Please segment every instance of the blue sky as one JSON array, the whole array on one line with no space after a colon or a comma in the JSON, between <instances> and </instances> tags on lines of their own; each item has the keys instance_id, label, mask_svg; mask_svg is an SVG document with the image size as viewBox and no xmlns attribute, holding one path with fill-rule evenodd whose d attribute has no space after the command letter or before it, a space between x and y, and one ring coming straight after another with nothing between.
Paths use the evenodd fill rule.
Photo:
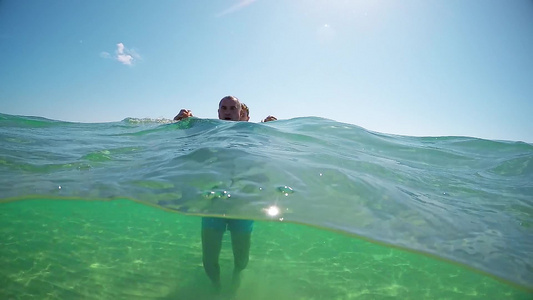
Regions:
<instances>
[{"instance_id":1,"label":"blue sky","mask_svg":"<svg viewBox=\"0 0 533 300\"><path fill-rule=\"evenodd\" d=\"M305 116L318 116L353 124L378 132L417 136L464 136L533 142L533 0L364 1L310 0L127 1L1 0L0 5L0 113L30 115L76 122L97 122L118 121L128 117L171 118L182 108L190 108L197 117L216 118L218 101L225 95L235 95L251 107L251 121L258 122L271 113L281 119Z\"/></svg>"}]
</instances>

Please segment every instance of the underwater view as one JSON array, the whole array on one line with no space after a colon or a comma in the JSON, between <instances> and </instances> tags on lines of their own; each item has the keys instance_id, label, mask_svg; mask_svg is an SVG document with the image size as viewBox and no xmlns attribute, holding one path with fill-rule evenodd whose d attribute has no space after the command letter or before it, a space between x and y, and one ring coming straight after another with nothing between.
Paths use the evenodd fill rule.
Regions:
<instances>
[{"instance_id":1,"label":"underwater view","mask_svg":"<svg viewBox=\"0 0 533 300\"><path fill-rule=\"evenodd\" d=\"M308 117L264 123L228 122L219 120L191 118L178 122L162 119L129 119L108 123L71 123L40 118L0 114L0 299L397 299L532 299L533 286L533 145L522 142L488 140L466 137L422 137L400 136L373 132L357 126L316 117ZM201 220L205 216L255 220L248 267L243 272L240 288L233 294L228 291L233 265L230 235L225 233L221 255L222 294L214 297L202 265Z\"/></svg>"}]
</instances>

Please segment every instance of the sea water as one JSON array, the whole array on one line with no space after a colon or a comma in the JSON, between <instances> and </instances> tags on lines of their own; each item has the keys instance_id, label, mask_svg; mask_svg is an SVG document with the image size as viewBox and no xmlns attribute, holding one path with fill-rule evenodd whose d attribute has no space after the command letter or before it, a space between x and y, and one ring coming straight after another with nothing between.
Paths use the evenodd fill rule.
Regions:
<instances>
[{"instance_id":1,"label":"sea water","mask_svg":"<svg viewBox=\"0 0 533 300\"><path fill-rule=\"evenodd\" d=\"M168 120L126 119L120 122L92 124L62 122L36 117L0 115L0 299L213 299L201 263L200 216L217 216L255 220L249 266L244 272L240 289L231 297L244 299L531 299L533 287L533 145L521 142L495 141L464 137L414 137L390 135L369 131L357 126L320 118L300 118L258 124L193 118L174 123ZM229 284L233 264L230 239L226 235L221 255L223 297Z\"/></svg>"}]
</instances>

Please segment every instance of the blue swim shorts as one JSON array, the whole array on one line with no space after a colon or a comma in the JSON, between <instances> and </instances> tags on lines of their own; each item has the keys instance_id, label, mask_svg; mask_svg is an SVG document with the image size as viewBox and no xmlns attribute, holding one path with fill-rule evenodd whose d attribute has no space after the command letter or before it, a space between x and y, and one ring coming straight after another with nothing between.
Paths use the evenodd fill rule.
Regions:
<instances>
[{"instance_id":1,"label":"blue swim shorts","mask_svg":"<svg viewBox=\"0 0 533 300\"><path fill-rule=\"evenodd\" d=\"M253 221L251 220L232 219L211 217L202 217L202 229L213 229L219 231L226 231L226 229L233 233L233 232L240 233L251 233L253 229Z\"/></svg>"}]
</instances>

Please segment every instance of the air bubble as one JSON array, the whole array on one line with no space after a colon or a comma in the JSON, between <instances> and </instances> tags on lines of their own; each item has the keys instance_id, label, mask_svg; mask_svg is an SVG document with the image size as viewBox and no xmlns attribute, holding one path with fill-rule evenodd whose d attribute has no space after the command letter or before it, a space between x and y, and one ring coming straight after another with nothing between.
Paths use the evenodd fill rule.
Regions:
<instances>
[{"instance_id":1,"label":"air bubble","mask_svg":"<svg viewBox=\"0 0 533 300\"><path fill-rule=\"evenodd\" d=\"M204 197L210 200L216 198L222 198L227 199L225 198L230 198L231 196L227 191L223 190L224 191L209 191L205 193L204 192Z\"/></svg>"},{"instance_id":2,"label":"air bubble","mask_svg":"<svg viewBox=\"0 0 533 300\"><path fill-rule=\"evenodd\" d=\"M294 193L294 191L291 187L287 186L282 186L284 187L278 187L278 190L283 194L286 196L288 196L290 194Z\"/></svg>"},{"instance_id":3,"label":"air bubble","mask_svg":"<svg viewBox=\"0 0 533 300\"><path fill-rule=\"evenodd\" d=\"M217 191L215 194L216 197L219 198L229 198L232 196L226 191Z\"/></svg>"}]
</instances>

